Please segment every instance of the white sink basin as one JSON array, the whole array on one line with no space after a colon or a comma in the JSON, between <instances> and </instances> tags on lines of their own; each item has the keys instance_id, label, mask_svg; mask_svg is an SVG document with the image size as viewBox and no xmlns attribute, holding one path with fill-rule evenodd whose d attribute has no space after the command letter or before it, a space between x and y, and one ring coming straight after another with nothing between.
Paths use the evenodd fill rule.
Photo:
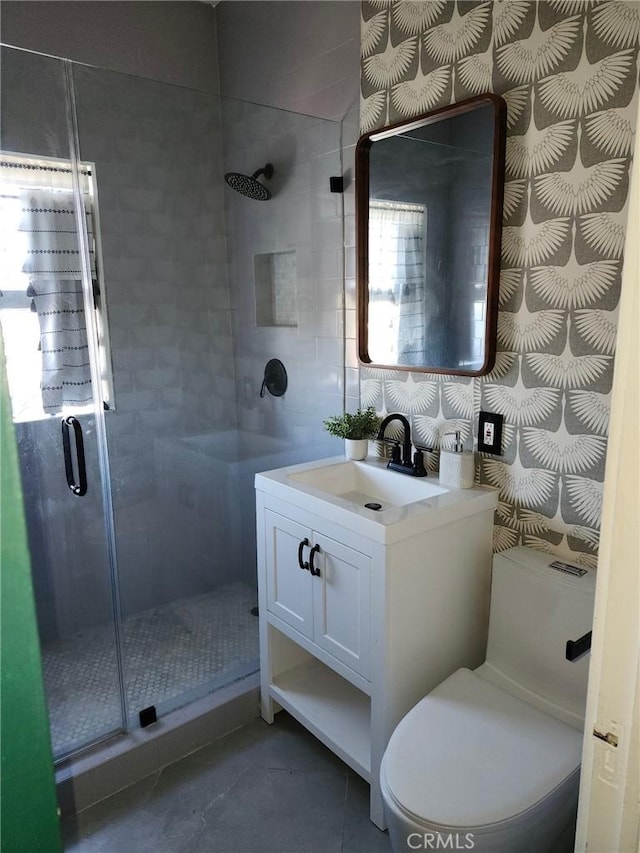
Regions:
<instances>
[{"instance_id":1,"label":"white sink basin","mask_svg":"<svg viewBox=\"0 0 640 853\"><path fill-rule=\"evenodd\" d=\"M442 486L434 475L418 478L388 469L384 460L347 461L341 456L258 473L255 479L256 492L264 492L285 502L282 512L290 517L295 517L295 508L312 513L326 520L332 521L355 534L360 534L384 544L390 544L444 524L485 511L492 512L497 504L497 490L482 486L464 490ZM365 504L380 505L374 509Z\"/></svg>"},{"instance_id":2,"label":"white sink basin","mask_svg":"<svg viewBox=\"0 0 640 853\"><path fill-rule=\"evenodd\" d=\"M374 504L373 511L383 511L392 507L400 507L444 493L448 490L439 484L434 478L418 478L364 462L347 461L336 464L290 474L290 480L310 486L319 491L334 495L359 506Z\"/></svg>"}]
</instances>

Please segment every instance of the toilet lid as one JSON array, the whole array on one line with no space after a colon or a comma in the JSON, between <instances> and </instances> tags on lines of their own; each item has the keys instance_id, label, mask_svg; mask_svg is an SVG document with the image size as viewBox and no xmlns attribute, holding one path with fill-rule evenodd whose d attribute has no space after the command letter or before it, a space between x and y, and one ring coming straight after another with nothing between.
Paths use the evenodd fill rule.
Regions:
<instances>
[{"instance_id":1,"label":"toilet lid","mask_svg":"<svg viewBox=\"0 0 640 853\"><path fill-rule=\"evenodd\" d=\"M577 770L581 762L582 733L574 729L487 682L468 669L460 669L431 692L408 713L393 733L383 759L382 773L389 794L402 811L415 819L452 827L484 826L506 820L534 806Z\"/></svg>"}]
</instances>

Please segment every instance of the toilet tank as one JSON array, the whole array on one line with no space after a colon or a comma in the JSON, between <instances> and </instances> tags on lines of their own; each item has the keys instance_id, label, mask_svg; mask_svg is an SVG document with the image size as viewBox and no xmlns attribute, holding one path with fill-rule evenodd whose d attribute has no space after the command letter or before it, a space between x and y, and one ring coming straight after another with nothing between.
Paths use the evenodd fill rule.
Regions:
<instances>
[{"instance_id":1,"label":"toilet tank","mask_svg":"<svg viewBox=\"0 0 640 853\"><path fill-rule=\"evenodd\" d=\"M585 655L572 663L566 659L566 644L568 640L577 640L592 629L595 586L595 572L572 566L551 555L519 546L494 555L493 563L490 618L486 665L540 699L557 709L580 721L584 716L590 655Z\"/></svg>"}]
</instances>

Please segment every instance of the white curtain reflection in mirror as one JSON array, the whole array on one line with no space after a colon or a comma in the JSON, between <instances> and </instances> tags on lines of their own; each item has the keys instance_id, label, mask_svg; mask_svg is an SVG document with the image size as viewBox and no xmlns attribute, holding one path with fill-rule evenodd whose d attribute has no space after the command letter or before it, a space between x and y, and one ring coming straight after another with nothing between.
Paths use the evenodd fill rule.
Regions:
<instances>
[{"instance_id":1,"label":"white curtain reflection in mirror","mask_svg":"<svg viewBox=\"0 0 640 853\"><path fill-rule=\"evenodd\" d=\"M373 363L419 365L424 362L425 344L425 259L427 218L425 206L372 199L369 206L369 299L368 308L369 354Z\"/></svg>"}]
</instances>

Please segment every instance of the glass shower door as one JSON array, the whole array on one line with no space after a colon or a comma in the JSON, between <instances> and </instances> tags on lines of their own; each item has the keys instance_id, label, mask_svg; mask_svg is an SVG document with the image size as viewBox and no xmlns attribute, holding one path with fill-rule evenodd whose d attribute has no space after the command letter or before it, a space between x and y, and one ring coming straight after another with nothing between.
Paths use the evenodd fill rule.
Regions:
<instances>
[{"instance_id":1,"label":"glass shower door","mask_svg":"<svg viewBox=\"0 0 640 853\"><path fill-rule=\"evenodd\" d=\"M1 57L0 216L0 323L5 350L13 419L17 438L53 752L57 759L124 729L124 706L108 519L109 510L102 475L100 435L105 389L95 386L96 370L90 366L91 323L87 314L97 309L87 302L81 267L85 242L78 233L67 111L68 107L65 64L57 60L3 47ZM90 238L95 213L88 205L86 214Z\"/></svg>"},{"instance_id":2,"label":"glass shower door","mask_svg":"<svg viewBox=\"0 0 640 853\"><path fill-rule=\"evenodd\" d=\"M115 409L106 413L122 615L124 672L131 727L139 726L258 670L258 630L255 562L242 561L235 545L239 538L238 467L234 453L237 421L235 379L225 237L220 100L214 96L165 83L84 66L74 66L80 156L96 166L115 391Z\"/></svg>"}]
</instances>

